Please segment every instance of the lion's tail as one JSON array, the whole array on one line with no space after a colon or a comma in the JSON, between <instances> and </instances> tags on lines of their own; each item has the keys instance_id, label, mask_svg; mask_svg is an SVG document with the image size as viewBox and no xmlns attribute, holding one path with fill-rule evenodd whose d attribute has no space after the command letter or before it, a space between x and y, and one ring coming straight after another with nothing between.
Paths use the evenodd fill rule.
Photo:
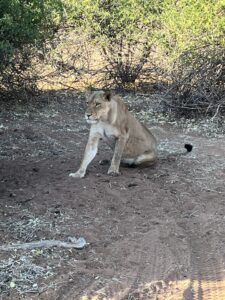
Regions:
<instances>
[{"instance_id":1,"label":"lion's tail","mask_svg":"<svg viewBox=\"0 0 225 300\"><path fill-rule=\"evenodd\" d=\"M193 149L193 145L189 144L184 144L184 149L185 147L186 151L178 151L171 153L169 153L165 155L163 155L163 159L174 158L186 155L192 151Z\"/></svg>"},{"instance_id":2,"label":"lion's tail","mask_svg":"<svg viewBox=\"0 0 225 300\"><path fill-rule=\"evenodd\" d=\"M189 144L185 144L184 147L187 151L187 153L191 152L193 148L193 145Z\"/></svg>"},{"instance_id":3,"label":"lion's tail","mask_svg":"<svg viewBox=\"0 0 225 300\"><path fill-rule=\"evenodd\" d=\"M183 156L188 154L193 150L193 146L194 145L185 143L184 146L184 148L187 150L184 152L176 152L171 155L172 156Z\"/></svg>"}]
</instances>

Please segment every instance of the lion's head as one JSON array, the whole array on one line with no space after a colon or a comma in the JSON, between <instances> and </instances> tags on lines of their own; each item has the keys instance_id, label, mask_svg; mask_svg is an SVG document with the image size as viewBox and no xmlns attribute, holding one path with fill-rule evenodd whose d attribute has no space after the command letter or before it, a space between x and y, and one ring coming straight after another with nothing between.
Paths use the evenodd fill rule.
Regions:
<instances>
[{"instance_id":1,"label":"lion's head","mask_svg":"<svg viewBox=\"0 0 225 300\"><path fill-rule=\"evenodd\" d=\"M94 91L96 92L91 92L87 93L86 97L87 101L87 108L85 114L85 118L88 124L94 124L100 121L107 121L109 112L111 107L111 94L110 92L98 91Z\"/></svg>"}]
</instances>

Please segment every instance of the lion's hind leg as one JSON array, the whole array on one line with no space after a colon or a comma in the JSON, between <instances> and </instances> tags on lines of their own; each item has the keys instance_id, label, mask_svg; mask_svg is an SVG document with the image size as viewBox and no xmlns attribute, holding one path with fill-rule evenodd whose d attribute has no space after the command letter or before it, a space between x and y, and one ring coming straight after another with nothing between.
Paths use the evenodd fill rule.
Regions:
<instances>
[{"instance_id":1,"label":"lion's hind leg","mask_svg":"<svg viewBox=\"0 0 225 300\"><path fill-rule=\"evenodd\" d=\"M135 165L135 159L133 158L122 158L121 163L122 166L127 167L134 167Z\"/></svg>"},{"instance_id":2,"label":"lion's hind leg","mask_svg":"<svg viewBox=\"0 0 225 300\"><path fill-rule=\"evenodd\" d=\"M134 160L134 165L149 165L153 164L156 160L157 159L157 155L155 151L150 151L146 152L137 157L135 161Z\"/></svg>"},{"instance_id":3,"label":"lion's hind leg","mask_svg":"<svg viewBox=\"0 0 225 300\"><path fill-rule=\"evenodd\" d=\"M157 157L156 152L154 151L149 151L142 154L135 158L124 158L121 160L121 164L126 167L135 167L141 165L146 166L151 165L156 161Z\"/></svg>"}]
</instances>

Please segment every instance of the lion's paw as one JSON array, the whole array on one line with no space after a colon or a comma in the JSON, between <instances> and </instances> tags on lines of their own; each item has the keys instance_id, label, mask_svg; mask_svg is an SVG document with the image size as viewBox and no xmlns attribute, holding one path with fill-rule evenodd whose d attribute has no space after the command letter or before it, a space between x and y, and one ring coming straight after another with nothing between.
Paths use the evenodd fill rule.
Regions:
<instances>
[{"instance_id":1,"label":"lion's paw","mask_svg":"<svg viewBox=\"0 0 225 300\"><path fill-rule=\"evenodd\" d=\"M69 177L78 178L82 178L86 175L84 174L86 173L82 172L77 171L76 173L71 173L70 172Z\"/></svg>"},{"instance_id":2,"label":"lion's paw","mask_svg":"<svg viewBox=\"0 0 225 300\"><path fill-rule=\"evenodd\" d=\"M113 169L109 169L108 171L108 175L113 176L119 176L120 174L120 172L116 170Z\"/></svg>"}]
</instances>

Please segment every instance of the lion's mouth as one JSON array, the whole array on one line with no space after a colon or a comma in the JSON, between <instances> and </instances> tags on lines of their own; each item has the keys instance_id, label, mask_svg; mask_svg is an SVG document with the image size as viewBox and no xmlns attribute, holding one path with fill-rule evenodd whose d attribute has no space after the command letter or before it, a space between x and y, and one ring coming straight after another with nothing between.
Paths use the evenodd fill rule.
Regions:
<instances>
[{"instance_id":1,"label":"lion's mouth","mask_svg":"<svg viewBox=\"0 0 225 300\"><path fill-rule=\"evenodd\" d=\"M93 117L94 116L89 116L85 115L85 118L88 124L93 124L97 123L98 120Z\"/></svg>"},{"instance_id":2,"label":"lion's mouth","mask_svg":"<svg viewBox=\"0 0 225 300\"><path fill-rule=\"evenodd\" d=\"M96 124L97 122L97 120L93 119L86 119L87 123L90 124Z\"/></svg>"}]
</instances>

